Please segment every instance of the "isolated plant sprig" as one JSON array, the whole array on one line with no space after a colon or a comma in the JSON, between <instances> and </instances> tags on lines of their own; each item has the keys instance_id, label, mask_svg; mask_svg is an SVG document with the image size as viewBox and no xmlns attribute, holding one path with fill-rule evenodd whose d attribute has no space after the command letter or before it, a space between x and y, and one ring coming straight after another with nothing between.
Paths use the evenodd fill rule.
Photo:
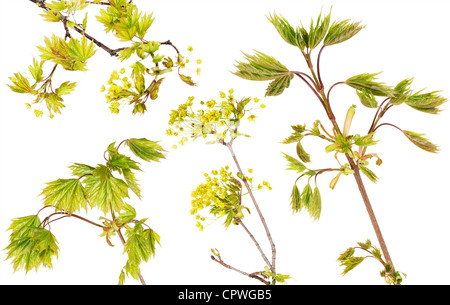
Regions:
<instances>
[{"instance_id":1,"label":"isolated plant sprig","mask_svg":"<svg viewBox=\"0 0 450 305\"><path fill-rule=\"evenodd\" d=\"M119 284L123 284L126 276L131 276L145 285L139 266L143 262L147 262L149 258L155 255L156 243L160 244L160 236L146 224L147 218L141 219L136 219L136 212L132 205L125 202L130 190L141 199L141 190L134 173L141 170L139 163L118 151L121 145L127 146L136 157L148 162L157 162L164 157L164 150L155 142L142 138L131 138L121 142L116 146L115 142L110 144L104 154L106 163L94 167L85 164L75 163L70 166L73 178L59 179L48 183L42 192L44 207L39 210L37 214L13 219L9 229L11 231L9 244L6 248L7 252L7 259L11 259L15 271L22 269L26 272L41 267L52 268L52 259L58 256L59 250L56 239L51 230L51 223L67 217L71 217L82 220L101 229L101 236L105 238L108 245L113 246L111 238L117 234L121 241L128 259L119 276ZM89 208L95 208L103 212L106 217L100 217L101 223L94 222L75 213L83 209L87 212ZM52 213L47 216L41 221L39 217L41 211L48 208L53 209ZM126 230L124 235L121 230Z\"/></svg>"},{"instance_id":2,"label":"isolated plant sprig","mask_svg":"<svg viewBox=\"0 0 450 305\"><path fill-rule=\"evenodd\" d=\"M243 171L233 150L233 141L240 136L249 136L240 132L239 127L244 117L253 122L256 117L252 111L258 108L264 108L265 104L259 104L259 99L247 97L239 100L235 98L232 88L227 94L220 92L218 102L214 99L200 102L200 106L194 106L194 97L189 97L186 103L179 105L178 109L171 112L169 122L170 127L166 134L180 137L179 143L183 145L190 139L194 140L198 138L213 138L207 143L211 144L218 143L228 148L237 169L237 174L233 173L227 165L218 170L213 170L209 173L205 173L206 181L198 186L192 193L191 214L196 216L198 230L203 230L205 221L211 219L216 220L225 217L224 225L226 229L232 224L242 227L249 236L260 253L266 265L263 270L249 273L236 268L225 262L217 249L211 249L212 253L211 259L225 267L247 276L258 280L265 284L285 283L290 276L282 274L276 272L276 248L265 219L255 198L253 192L265 188L272 189L269 182L263 181L254 186L253 177L249 177L253 170ZM271 250L271 258L267 255L249 229L244 223L245 214L250 213L251 209L243 204L243 196L249 195L266 234Z\"/></svg>"},{"instance_id":3,"label":"isolated plant sprig","mask_svg":"<svg viewBox=\"0 0 450 305\"><path fill-rule=\"evenodd\" d=\"M122 84L118 83L119 78L117 71L113 71L109 80L106 100L112 113L118 113L120 108L127 105L133 105L132 114L142 114L147 110L146 103L148 99L155 100L158 96L159 89L164 77L160 77L176 69L181 80L185 83L192 86L196 85L191 77L180 73L189 61L170 40L160 42L148 40L147 36L154 19L153 14L143 14L133 2L124 0L91 1L81 0L59 1L30 0L44 10L41 14L45 21L55 23L61 23L64 29L64 37L54 35L44 38L44 45L37 47L40 52L40 59L33 58L33 64L28 67L30 76L20 72L15 73L10 79L12 84L7 85L15 92L33 96L33 102L26 104L27 108L32 109L37 117L43 116L46 110L51 119L56 114L60 114L65 105L63 96L72 93L78 84L67 80L55 86L54 76L58 66L67 71L87 71L87 62L97 52L97 47L122 61L133 59L130 74L121 78ZM119 42L127 44L123 47L111 48L104 44L87 32L88 18L87 8L92 6L100 7L96 20L102 24L106 33L111 33ZM162 53L161 46L169 46L175 53L172 57ZM73 31L82 36L78 39L72 36ZM53 64L47 69L47 63ZM197 65L202 62L197 59ZM102 90L107 90L103 85ZM199 67L196 73L200 73Z\"/></svg>"},{"instance_id":4,"label":"isolated plant sprig","mask_svg":"<svg viewBox=\"0 0 450 305\"><path fill-rule=\"evenodd\" d=\"M400 284L401 280L400 273L396 271L374 213L360 173L373 182L378 182L378 177L369 166L370 159L378 166L382 163L378 153L372 152L377 142L377 131L381 126L393 127L405 135L407 139L420 148L436 154L438 147L427 139L423 134L403 129L391 123L380 123L384 115L392 107L405 104L416 110L430 114L436 114L440 112L439 106L448 101L436 91L424 93L422 91L414 92L410 89L412 78L403 79L394 88L377 80L378 73L363 73L335 83L326 92L320 68L320 61L324 48L341 43L353 37L365 27L361 23L347 20L330 23L331 13L327 15L320 14L316 21L312 20L309 29L300 25L295 28L283 17L275 13L267 17L285 42L299 49L308 67L308 72L290 70L273 57L258 51L252 55L244 53L245 60L237 62L234 74L242 78L255 81L271 81L266 90L266 96L276 96L281 94L290 86L292 79L296 76L310 88L323 107L331 125L326 127L317 119L311 128L301 125L292 126L294 132L282 142L286 144L296 143L296 151L298 159L287 154L283 154L288 162L288 169L296 171L298 175L291 193L291 208L295 213L305 208L314 219L319 219L322 207L321 199L317 181L320 174L335 173L329 184L330 188L334 189L341 175L353 175L356 181L381 248L381 253L376 252L376 258L383 262L385 268L382 275L388 279L387 283ZM350 106L341 128L333 112L330 97L331 90L340 83L355 89L356 97L363 106L376 110L373 120L366 134L351 134L350 130L356 106ZM325 151L333 154L338 164L337 168L309 168L311 157L302 146L302 139L308 135L326 142ZM352 254L338 259L346 267L344 275L363 260L354 258ZM307 178L307 182L301 193L296 183L302 178ZM315 64L312 59L311 52L321 44ZM311 187L312 180L315 186ZM344 162L338 158L343 157Z\"/></svg>"}]
</instances>

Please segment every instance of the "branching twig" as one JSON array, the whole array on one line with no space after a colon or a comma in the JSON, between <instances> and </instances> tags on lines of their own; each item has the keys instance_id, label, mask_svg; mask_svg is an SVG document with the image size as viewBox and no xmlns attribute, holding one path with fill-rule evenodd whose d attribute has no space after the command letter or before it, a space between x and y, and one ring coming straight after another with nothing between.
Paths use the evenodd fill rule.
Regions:
<instances>
[{"instance_id":1,"label":"branching twig","mask_svg":"<svg viewBox=\"0 0 450 305\"><path fill-rule=\"evenodd\" d=\"M270 285L270 282L266 281L266 280L259 276L258 277L259 272L257 272L251 273L251 274L238 269L227 264L219 257L219 258L214 257L216 256L211 255L211 259L214 261L231 270L233 270L248 277L256 279L267 285Z\"/></svg>"}]
</instances>

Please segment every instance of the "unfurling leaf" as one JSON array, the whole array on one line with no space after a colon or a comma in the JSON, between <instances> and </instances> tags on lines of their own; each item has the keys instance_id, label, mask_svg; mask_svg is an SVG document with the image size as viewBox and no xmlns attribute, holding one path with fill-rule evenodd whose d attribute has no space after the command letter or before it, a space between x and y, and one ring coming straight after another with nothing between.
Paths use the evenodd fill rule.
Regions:
<instances>
[{"instance_id":1,"label":"unfurling leaf","mask_svg":"<svg viewBox=\"0 0 450 305\"><path fill-rule=\"evenodd\" d=\"M287 144L298 142L305 136L302 134L305 130L305 125L293 125L295 126L291 126L291 127L294 131L290 136L280 143Z\"/></svg>"},{"instance_id":2,"label":"unfurling leaf","mask_svg":"<svg viewBox=\"0 0 450 305\"><path fill-rule=\"evenodd\" d=\"M356 92L360 100L363 105L369 108L374 108L378 107L378 103L373 94L367 91L367 90L362 89L360 90L356 90Z\"/></svg>"},{"instance_id":3,"label":"unfurling leaf","mask_svg":"<svg viewBox=\"0 0 450 305\"><path fill-rule=\"evenodd\" d=\"M432 114L438 114L441 110L437 107L449 101L448 99L441 96L436 93L439 91L435 91L427 93L419 94L420 92L414 94L408 97L405 102L406 104L414 109L427 113Z\"/></svg>"},{"instance_id":4,"label":"unfurling leaf","mask_svg":"<svg viewBox=\"0 0 450 305\"><path fill-rule=\"evenodd\" d=\"M341 266L345 266L345 268L341 274L344 275L346 274L360 264L365 258L366 257L356 257L352 256L344 260L341 260Z\"/></svg>"},{"instance_id":5,"label":"unfurling leaf","mask_svg":"<svg viewBox=\"0 0 450 305\"><path fill-rule=\"evenodd\" d=\"M339 172L331 181L329 187L332 189L334 189L342 173L343 172Z\"/></svg>"},{"instance_id":6,"label":"unfurling leaf","mask_svg":"<svg viewBox=\"0 0 450 305\"><path fill-rule=\"evenodd\" d=\"M357 242L360 247L366 250L368 250L372 245L370 240L368 238L365 243L361 242Z\"/></svg>"},{"instance_id":7,"label":"unfurling leaf","mask_svg":"<svg viewBox=\"0 0 450 305\"><path fill-rule=\"evenodd\" d=\"M413 144L422 149L429 152L436 153L439 151L438 147L423 136L425 135L423 134L416 133L411 131L403 130L403 132L405 135Z\"/></svg>"},{"instance_id":8,"label":"unfurling leaf","mask_svg":"<svg viewBox=\"0 0 450 305\"><path fill-rule=\"evenodd\" d=\"M308 43L307 47L311 50L318 46L322 41L327 33L329 26L330 22L331 12L329 14L323 17L321 13L317 19L315 27L312 19L309 31L308 39Z\"/></svg>"},{"instance_id":9,"label":"unfurling leaf","mask_svg":"<svg viewBox=\"0 0 450 305\"><path fill-rule=\"evenodd\" d=\"M193 81L191 76L187 76L185 75L179 74L180 79L187 84L191 86L195 86L198 85L194 82Z\"/></svg>"},{"instance_id":10,"label":"unfurling leaf","mask_svg":"<svg viewBox=\"0 0 450 305\"><path fill-rule=\"evenodd\" d=\"M310 206L313 195L313 192L311 187L309 183L304 187L304 188L301 195L302 205L309 211Z\"/></svg>"},{"instance_id":11,"label":"unfurling leaf","mask_svg":"<svg viewBox=\"0 0 450 305\"><path fill-rule=\"evenodd\" d=\"M328 46L340 43L345 41L349 39L355 35L361 30L365 27L358 22L350 23L350 20L342 20L344 21L335 22L330 26L327 34L324 40L324 45Z\"/></svg>"},{"instance_id":12,"label":"unfurling leaf","mask_svg":"<svg viewBox=\"0 0 450 305\"><path fill-rule=\"evenodd\" d=\"M390 101L391 104L395 105L399 105L406 101L410 95L410 92L409 87L411 84L413 80L413 78L409 78L411 79L406 79L402 81L394 88L394 92L393 96Z\"/></svg>"},{"instance_id":13,"label":"unfurling leaf","mask_svg":"<svg viewBox=\"0 0 450 305\"><path fill-rule=\"evenodd\" d=\"M295 158L284 153L283 154L285 158L288 162L288 166L287 169L296 171L299 173L303 172L306 168L300 161Z\"/></svg>"},{"instance_id":14,"label":"unfurling leaf","mask_svg":"<svg viewBox=\"0 0 450 305\"><path fill-rule=\"evenodd\" d=\"M310 157L310 156L304 149L300 142L298 142L296 146L296 150L297 154L301 161L305 162L306 163L311 162Z\"/></svg>"},{"instance_id":15,"label":"unfurling leaf","mask_svg":"<svg viewBox=\"0 0 450 305\"><path fill-rule=\"evenodd\" d=\"M310 215L314 220L318 220L320 218L321 210L321 196L318 187L316 186L312 194L311 201L308 207L307 208Z\"/></svg>"},{"instance_id":16,"label":"unfurling leaf","mask_svg":"<svg viewBox=\"0 0 450 305\"><path fill-rule=\"evenodd\" d=\"M368 177L372 182L376 183L378 179L378 177L369 169L363 165L359 164L358 163L358 167L364 175Z\"/></svg>"},{"instance_id":17,"label":"unfurling leaf","mask_svg":"<svg viewBox=\"0 0 450 305\"><path fill-rule=\"evenodd\" d=\"M364 73L351 77L345 81L346 84L358 90L363 90L370 93L375 96L382 96L393 97L393 90L389 87L380 82L375 82L376 76L381 73L375 73L371 74L367 73Z\"/></svg>"},{"instance_id":18,"label":"unfurling leaf","mask_svg":"<svg viewBox=\"0 0 450 305\"><path fill-rule=\"evenodd\" d=\"M300 212L302 208L301 197L301 195L298 188L296 184L294 184L291 195L291 207L293 212Z\"/></svg>"},{"instance_id":19,"label":"unfurling leaf","mask_svg":"<svg viewBox=\"0 0 450 305\"><path fill-rule=\"evenodd\" d=\"M301 36L296 31L289 23L284 17L280 16L275 13L274 15L269 15L268 19L274 26L282 38L288 43L301 49L305 49L305 45L302 43Z\"/></svg>"}]
</instances>

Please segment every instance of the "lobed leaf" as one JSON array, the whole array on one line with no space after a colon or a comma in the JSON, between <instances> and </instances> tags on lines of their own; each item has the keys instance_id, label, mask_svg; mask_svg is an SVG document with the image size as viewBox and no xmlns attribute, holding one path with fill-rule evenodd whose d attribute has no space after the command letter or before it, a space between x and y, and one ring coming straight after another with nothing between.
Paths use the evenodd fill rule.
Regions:
<instances>
[{"instance_id":1,"label":"lobed leaf","mask_svg":"<svg viewBox=\"0 0 450 305\"><path fill-rule=\"evenodd\" d=\"M158 162L160 159L164 159L165 157L162 152L166 151L156 142L152 141L145 138L129 138L124 144L129 147L132 153L138 157L146 161L154 161Z\"/></svg>"},{"instance_id":2,"label":"lobed leaf","mask_svg":"<svg viewBox=\"0 0 450 305\"><path fill-rule=\"evenodd\" d=\"M44 205L47 206L49 205L55 207L56 210L61 210L69 214L83 209L87 210L87 200L86 196L85 191L81 182L77 179L59 179L52 182L47 183L47 187L45 187L40 195L44 196Z\"/></svg>"},{"instance_id":3,"label":"lobed leaf","mask_svg":"<svg viewBox=\"0 0 450 305\"><path fill-rule=\"evenodd\" d=\"M94 207L96 207L106 214L108 212L112 210L116 212L120 212L125 204L124 198L128 198L128 184L122 180L114 177L111 174L110 169L103 165L98 165L93 171L93 175L85 177L85 189L89 199L90 204Z\"/></svg>"}]
</instances>

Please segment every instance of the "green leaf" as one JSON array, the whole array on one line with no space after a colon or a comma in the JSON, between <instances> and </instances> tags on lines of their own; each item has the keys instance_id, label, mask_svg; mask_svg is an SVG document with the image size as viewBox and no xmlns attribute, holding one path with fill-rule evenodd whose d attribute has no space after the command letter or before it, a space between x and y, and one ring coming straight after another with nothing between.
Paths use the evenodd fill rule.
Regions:
<instances>
[{"instance_id":1,"label":"green leaf","mask_svg":"<svg viewBox=\"0 0 450 305\"><path fill-rule=\"evenodd\" d=\"M142 95L144 93L145 89L145 79L143 74L137 74L135 77L135 87L138 92Z\"/></svg>"},{"instance_id":2,"label":"green leaf","mask_svg":"<svg viewBox=\"0 0 450 305\"><path fill-rule=\"evenodd\" d=\"M40 82L43 78L42 76L43 72L42 68L44 61L42 61L38 62L37 60L33 58L33 65L30 65L29 68L30 73L36 82Z\"/></svg>"},{"instance_id":3,"label":"green leaf","mask_svg":"<svg viewBox=\"0 0 450 305\"><path fill-rule=\"evenodd\" d=\"M12 91L16 92L17 93L33 93L33 91L27 78L25 77L20 73L14 73L14 77L10 77L11 82L12 80L13 85L8 85Z\"/></svg>"},{"instance_id":4,"label":"green leaf","mask_svg":"<svg viewBox=\"0 0 450 305\"><path fill-rule=\"evenodd\" d=\"M141 198L141 191L137 180L135 177L134 173L129 169L123 169L122 171L126 182L132 191L140 198Z\"/></svg>"},{"instance_id":5,"label":"green leaf","mask_svg":"<svg viewBox=\"0 0 450 305\"><path fill-rule=\"evenodd\" d=\"M79 177L87 175L92 175L95 168L88 165L78 163L74 163L74 164L68 167L72 170L72 174Z\"/></svg>"},{"instance_id":6,"label":"green leaf","mask_svg":"<svg viewBox=\"0 0 450 305\"><path fill-rule=\"evenodd\" d=\"M313 191L310 204L307 207L308 211L310 215L314 220L318 220L320 218L321 210L321 196L318 187L316 186Z\"/></svg>"},{"instance_id":7,"label":"green leaf","mask_svg":"<svg viewBox=\"0 0 450 305\"><path fill-rule=\"evenodd\" d=\"M72 37L68 43L64 39L53 34L50 39L48 36L44 38L45 46L39 46L37 47L41 54L41 60L50 60L56 64L60 64L64 69L71 71L77 71L75 70L85 71L86 61L89 58L95 53L94 46L92 42L88 44L87 40L84 36L79 40Z\"/></svg>"},{"instance_id":8,"label":"green leaf","mask_svg":"<svg viewBox=\"0 0 450 305\"><path fill-rule=\"evenodd\" d=\"M27 272L34 268L36 270L41 266L49 268L52 268L52 258L58 255L58 248L56 239L50 231L33 225L37 223L36 220L28 216L26 221L21 224L29 223L30 226L23 227L20 229L27 228L22 230L22 234L12 234L11 236L9 245L4 249L7 250L7 259L12 258L13 267L15 272L19 269L23 269ZM16 230L18 226L17 222L14 226Z\"/></svg>"},{"instance_id":9,"label":"green leaf","mask_svg":"<svg viewBox=\"0 0 450 305\"><path fill-rule=\"evenodd\" d=\"M308 48L311 50L315 48L324 38L328 30L329 24L330 24L331 12L329 14L323 17L321 13L317 19L315 27L312 19L309 31Z\"/></svg>"},{"instance_id":10,"label":"green leaf","mask_svg":"<svg viewBox=\"0 0 450 305\"><path fill-rule=\"evenodd\" d=\"M92 40L89 44L85 36L83 36L79 39L71 38L69 42L67 44L68 54L72 57L80 61L80 62L84 62L86 61L95 54L96 50Z\"/></svg>"},{"instance_id":11,"label":"green leaf","mask_svg":"<svg viewBox=\"0 0 450 305\"><path fill-rule=\"evenodd\" d=\"M159 159L163 159L165 158L162 152L166 151L156 142L152 141L145 138L129 138L124 144L129 147L132 153L138 157L146 161L154 161L159 162Z\"/></svg>"},{"instance_id":12,"label":"green leaf","mask_svg":"<svg viewBox=\"0 0 450 305\"><path fill-rule=\"evenodd\" d=\"M352 247L349 248L345 250L345 251L341 253L337 260L342 261L346 260L347 258L352 257L355 251L356 250Z\"/></svg>"},{"instance_id":13,"label":"green leaf","mask_svg":"<svg viewBox=\"0 0 450 305\"><path fill-rule=\"evenodd\" d=\"M73 91L74 91L75 88L77 84L78 83L66 81L61 84L59 88L55 89L56 96L57 95L64 95L69 94Z\"/></svg>"},{"instance_id":14,"label":"green leaf","mask_svg":"<svg viewBox=\"0 0 450 305\"><path fill-rule=\"evenodd\" d=\"M371 245L371 242L368 238L365 243L361 242L357 242L360 247L366 250L371 249L369 248L373 245Z\"/></svg>"},{"instance_id":15,"label":"green leaf","mask_svg":"<svg viewBox=\"0 0 450 305\"><path fill-rule=\"evenodd\" d=\"M103 165L98 165L94 170L92 176L85 176L85 189L91 205L98 208L104 213L108 213L111 209L116 212L120 212L125 204L124 199L128 197L128 185L123 180L116 178L111 175L110 169Z\"/></svg>"},{"instance_id":16,"label":"green leaf","mask_svg":"<svg viewBox=\"0 0 450 305\"><path fill-rule=\"evenodd\" d=\"M137 224L134 229L127 230L126 234L128 239L124 245L124 253L128 252L128 257L130 262L136 265L138 265L143 261L147 262L151 255L152 255L150 247L148 242L145 236L138 230L136 230Z\"/></svg>"},{"instance_id":17,"label":"green leaf","mask_svg":"<svg viewBox=\"0 0 450 305\"><path fill-rule=\"evenodd\" d=\"M353 137L354 143L355 145L360 146L366 147L368 146L375 145L378 141L373 140L373 133L371 133L367 135L361 137L359 134L355 134Z\"/></svg>"},{"instance_id":18,"label":"green leaf","mask_svg":"<svg viewBox=\"0 0 450 305\"><path fill-rule=\"evenodd\" d=\"M395 105L399 105L406 101L410 95L410 92L409 87L411 84L413 80L413 78L409 78L411 79L406 79L402 81L394 88L394 92L393 96L390 101L391 104Z\"/></svg>"},{"instance_id":19,"label":"green leaf","mask_svg":"<svg viewBox=\"0 0 450 305\"><path fill-rule=\"evenodd\" d=\"M284 153L283 154L285 158L288 162L288 166L287 169L296 171L299 173L303 172L306 168L300 161L295 158Z\"/></svg>"},{"instance_id":20,"label":"green leaf","mask_svg":"<svg viewBox=\"0 0 450 305\"><path fill-rule=\"evenodd\" d=\"M361 74L351 77L345 81L346 84L358 90L363 90L370 93L375 96L384 96L393 97L393 90L389 87L380 82L375 82L376 76L381 73L372 73L374 74L365 73Z\"/></svg>"},{"instance_id":21,"label":"green leaf","mask_svg":"<svg viewBox=\"0 0 450 305\"><path fill-rule=\"evenodd\" d=\"M119 171L117 172L122 173L122 171L127 169L140 170L139 163L133 160L129 157L122 154L118 153L117 148L113 145L115 145L115 141L109 145L107 150L109 155L107 165L110 169L114 171Z\"/></svg>"},{"instance_id":22,"label":"green leaf","mask_svg":"<svg viewBox=\"0 0 450 305\"><path fill-rule=\"evenodd\" d=\"M118 285L124 285L125 279L125 273L123 269L122 269L120 274L119 276L119 280Z\"/></svg>"},{"instance_id":23,"label":"green leaf","mask_svg":"<svg viewBox=\"0 0 450 305\"><path fill-rule=\"evenodd\" d=\"M296 184L294 184L291 195L290 199L291 201L290 203L292 211L295 212L300 212L302 208L301 197L301 195L298 188Z\"/></svg>"},{"instance_id":24,"label":"green leaf","mask_svg":"<svg viewBox=\"0 0 450 305\"><path fill-rule=\"evenodd\" d=\"M134 219L136 218L136 212L134 208L130 205L129 204L125 204L123 207L123 209L119 215L116 220L118 224L122 225L130 222Z\"/></svg>"},{"instance_id":25,"label":"green leaf","mask_svg":"<svg viewBox=\"0 0 450 305\"><path fill-rule=\"evenodd\" d=\"M305 162L306 163L311 162L310 157L310 156L304 149L300 142L298 142L296 146L296 148L297 154L301 161Z\"/></svg>"},{"instance_id":26,"label":"green leaf","mask_svg":"<svg viewBox=\"0 0 450 305\"><path fill-rule=\"evenodd\" d=\"M150 41L145 44L142 45L142 48L145 52L150 53L154 53L158 50L160 46L160 42L156 41Z\"/></svg>"},{"instance_id":27,"label":"green leaf","mask_svg":"<svg viewBox=\"0 0 450 305\"><path fill-rule=\"evenodd\" d=\"M88 17L88 12L86 12L82 22L82 27L85 31L86 30Z\"/></svg>"},{"instance_id":28,"label":"green leaf","mask_svg":"<svg viewBox=\"0 0 450 305\"><path fill-rule=\"evenodd\" d=\"M350 23L350 20L344 20L342 21L334 22L329 28L328 32L324 40L324 45L327 46L337 44L345 41L351 38L357 34L361 30L366 26L360 25L360 21L358 22Z\"/></svg>"},{"instance_id":29,"label":"green leaf","mask_svg":"<svg viewBox=\"0 0 450 305\"><path fill-rule=\"evenodd\" d=\"M152 24L154 20L154 18L152 18L152 13L148 14L150 15L144 14L144 15L138 22L136 31L139 37L139 38L143 39L149 28Z\"/></svg>"},{"instance_id":30,"label":"green leaf","mask_svg":"<svg viewBox=\"0 0 450 305\"><path fill-rule=\"evenodd\" d=\"M44 93L43 96L45 103L46 106L49 111L50 115L52 115L52 113L56 113L60 114L61 113L61 109L65 107L65 106L66 105L62 104L63 99L56 93Z\"/></svg>"},{"instance_id":31,"label":"green leaf","mask_svg":"<svg viewBox=\"0 0 450 305\"><path fill-rule=\"evenodd\" d=\"M290 86L290 82L293 77L292 73L285 75L276 79L271 82L270 83L266 90L265 96L277 96L283 93L284 89L288 88Z\"/></svg>"},{"instance_id":32,"label":"green leaf","mask_svg":"<svg viewBox=\"0 0 450 305\"><path fill-rule=\"evenodd\" d=\"M180 79L187 84L191 86L196 86L196 85L195 81L194 83L191 76L187 76L182 74L179 74Z\"/></svg>"},{"instance_id":33,"label":"green leaf","mask_svg":"<svg viewBox=\"0 0 450 305\"><path fill-rule=\"evenodd\" d=\"M52 10L52 11L57 12L63 11L67 9L67 6L66 1L53 1L49 3L46 3L46 6Z\"/></svg>"},{"instance_id":34,"label":"green leaf","mask_svg":"<svg viewBox=\"0 0 450 305\"><path fill-rule=\"evenodd\" d=\"M82 209L87 210L87 203L86 196L82 183L77 179L59 179L52 182L47 183L47 187L45 187L40 195L44 196L44 206L49 206L47 205L54 206L58 210L62 210L67 213L71 214Z\"/></svg>"},{"instance_id":35,"label":"green leaf","mask_svg":"<svg viewBox=\"0 0 450 305\"><path fill-rule=\"evenodd\" d=\"M404 130L402 131L405 135L413 144L422 149L429 152L436 153L439 151L438 147L434 144L430 142L427 138L424 137L424 134L420 134L415 132Z\"/></svg>"},{"instance_id":36,"label":"green leaf","mask_svg":"<svg viewBox=\"0 0 450 305\"><path fill-rule=\"evenodd\" d=\"M313 196L313 192L311 187L309 183L304 187L304 188L301 195L302 200L302 204L309 212L311 201Z\"/></svg>"},{"instance_id":37,"label":"green leaf","mask_svg":"<svg viewBox=\"0 0 450 305\"><path fill-rule=\"evenodd\" d=\"M358 167L364 175L366 175L372 182L376 183L378 179L378 177L369 169L363 165L359 164L358 163Z\"/></svg>"},{"instance_id":38,"label":"green leaf","mask_svg":"<svg viewBox=\"0 0 450 305\"><path fill-rule=\"evenodd\" d=\"M269 15L268 19L274 26L282 38L288 43L294 46L296 46L303 50L305 47L304 42L303 44L302 38L289 23L285 18L274 13L274 15Z\"/></svg>"},{"instance_id":39,"label":"green leaf","mask_svg":"<svg viewBox=\"0 0 450 305\"><path fill-rule=\"evenodd\" d=\"M441 110L437 107L449 101L448 99L436 94L440 91L432 91L434 92L425 93L421 94L418 92L408 97L405 102L407 105L417 110L427 113L434 114L438 114Z\"/></svg>"},{"instance_id":40,"label":"green leaf","mask_svg":"<svg viewBox=\"0 0 450 305\"><path fill-rule=\"evenodd\" d=\"M136 50L140 45L138 42L131 47L129 47L119 51L118 56L118 58L122 61L131 57L136 51Z\"/></svg>"},{"instance_id":41,"label":"green leaf","mask_svg":"<svg viewBox=\"0 0 450 305\"><path fill-rule=\"evenodd\" d=\"M154 256L155 254L156 248L156 244L157 242L159 246L160 244L160 236L153 230L149 228L143 231L142 235L144 238L147 244L148 244L150 256Z\"/></svg>"},{"instance_id":42,"label":"green leaf","mask_svg":"<svg viewBox=\"0 0 450 305\"><path fill-rule=\"evenodd\" d=\"M255 55L251 55L243 53L248 63L241 62L237 62L236 66L237 70L234 74L244 79L260 81L273 80L286 75L286 74L290 74L290 71L283 65L274 58L261 52L255 51Z\"/></svg>"},{"instance_id":43,"label":"green leaf","mask_svg":"<svg viewBox=\"0 0 450 305\"><path fill-rule=\"evenodd\" d=\"M370 92L366 90L362 89L363 90L356 90L356 92L360 100L363 105L369 108L376 108L378 107L378 103L374 95Z\"/></svg>"},{"instance_id":44,"label":"green leaf","mask_svg":"<svg viewBox=\"0 0 450 305\"><path fill-rule=\"evenodd\" d=\"M237 62L236 69L238 70L232 73L244 79L259 81L273 80L272 81L266 90L266 96L273 96L281 94L284 90L284 89L289 87L290 81L293 77L293 74L283 65L274 58L263 53L255 51L255 55L250 55L243 53L246 58L247 62Z\"/></svg>"},{"instance_id":45,"label":"green leaf","mask_svg":"<svg viewBox=\"0 0 450 305\"><path fill-rule=\"evenodd\" d=\"M37 227L41 226L40 225L40 220L38 216L36 215L32 215L28 216L25 216L16 218L11 221L11 226L7 229L12 231L10 235L10 241L23 237L31 235L30 234L30 228Z\"/></svg>"},{"instance_id":46,"label":"green leaf","mask_svg":"<svg viewBox=\"0 0 450 305\"><path fill-rule=\"evenodd\" d=\"M346 274L360 264L365 258L366 257L356 257L352 256L341 262L341 266L345 266L345 268L341 274L344 275Z\"/></svg>"},{"instance_id":47,"label":"green leaf","mask_svg":"<svg viewBox=\"0 0 450 305\"><path fill-rule=\"evenodd\" d=\"M165 78L161 78L156 81L157 80L153 80L149 87L148 91L152 100L155 100L158 96L159 88L161 84L164 79Z\"/></svg>"}]
</instances>

